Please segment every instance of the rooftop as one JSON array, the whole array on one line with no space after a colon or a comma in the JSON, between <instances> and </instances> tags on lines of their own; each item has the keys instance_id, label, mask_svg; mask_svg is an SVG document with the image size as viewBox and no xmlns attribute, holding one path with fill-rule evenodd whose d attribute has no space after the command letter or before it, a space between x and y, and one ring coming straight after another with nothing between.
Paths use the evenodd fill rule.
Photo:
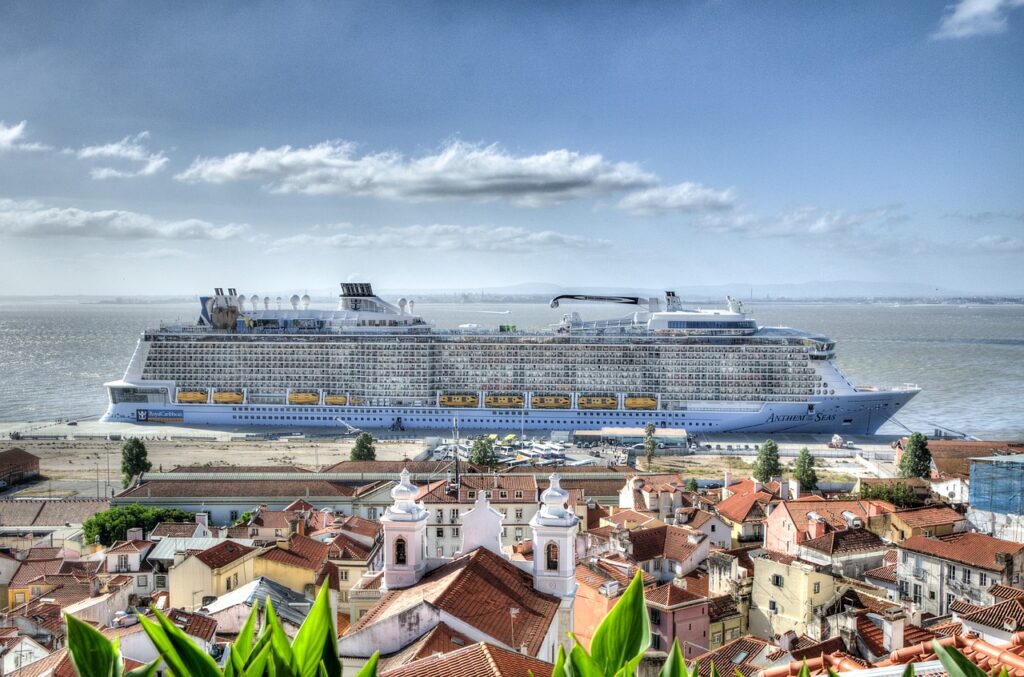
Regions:
<instances>
[{"instance_id":1,"label":"rooftop","mask_svg":"<svg viewBox=\"0 0 1024 677\"><path fill-rule=\"evenodd\" d=\"M1000 562L1000 555L1014 556L1024 548L1024 544L1007 541L978 533L968 532L939 537L914 536L902 542L900 548L993 571L1004 571L1006 564Z\"/></svg>"},{"instance_id":2,"label":"rooftop","mask_svg":"<svg viewBox=\"0 0 1024 677\"><path fill-rule=\"evenodd\" d=\"M212 569L217 569L225 566L237 560L254 551L255 548L246 546L231 540L225 540L195 555L196 558L207 566Z\"/></svg>"},{"instance_id":3,"label":"rooftop","mask_svg":"<svg viewBox=\"0 0 1024 677\"><path fill-rule=\"evenodd\" d=\"M378 673L383 677L516 677L523 675L532 674L536 677L551 677L553 665L517 652L481 642L451 652L427 657L399 667Z\"/></svg>"}]
</instances>

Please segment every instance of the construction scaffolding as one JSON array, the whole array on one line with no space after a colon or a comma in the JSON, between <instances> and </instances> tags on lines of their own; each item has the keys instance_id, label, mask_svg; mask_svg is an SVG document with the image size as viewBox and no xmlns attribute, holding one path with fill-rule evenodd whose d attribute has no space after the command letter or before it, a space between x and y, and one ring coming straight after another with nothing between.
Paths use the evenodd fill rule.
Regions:
<instances>
[{"instance_id":1,"label":"construction scaffolding","mask_svg":"<svg viewBox=\"0 0 1024 677\"><path fill-rule=\"evenodd\" d=\"M998 514L1020 516L1024 515L1024 454L1016 455L984 457L971 459L970 474L969 503L973 509L987 511Z\"/></svg>"}]
</instances>

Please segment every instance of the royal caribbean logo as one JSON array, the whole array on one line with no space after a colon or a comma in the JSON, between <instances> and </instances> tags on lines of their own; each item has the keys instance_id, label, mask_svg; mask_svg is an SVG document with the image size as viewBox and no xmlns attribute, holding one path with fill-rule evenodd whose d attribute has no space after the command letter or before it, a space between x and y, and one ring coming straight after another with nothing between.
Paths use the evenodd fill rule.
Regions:
<instances>
[{"instance_id":1,"label":"royal caribbean logo","mask_svg":"<svg viewBox=\"0 0 1024 677\"><path fill-rule=\"evenodd\" d=\"M136 409L136 422L156 422L179 423L183 422L183 410L164 410Z\"/></svg>"}]
</instances>

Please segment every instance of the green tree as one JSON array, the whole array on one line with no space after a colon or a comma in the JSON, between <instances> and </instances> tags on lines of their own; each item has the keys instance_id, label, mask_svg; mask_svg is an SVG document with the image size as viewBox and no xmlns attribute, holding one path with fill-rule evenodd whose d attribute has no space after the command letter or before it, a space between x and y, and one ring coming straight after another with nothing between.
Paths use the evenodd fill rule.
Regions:
<instances>
[{"instance_id":1,"label":"green tree","mask_svg":"<svg viewBox=\"0 0 1024 677\"><path fill-rule=\"evenodd\" d=\"M140 527L146 535L160 522L171 521L194 521L195 514L178 509L148 507L137 503L113 507L91 516L83 524L83 530L86 543L91 545L98 536L100 544L109 546L116 541L126 539L126 529Z\"/></svg>"},{"instance_id":2,"label":"green tree","mask_svg":"<svg viewBox=\"0 0 1024 677\"><path fill-rule=\"evenodd\" d=\"M816 474L815 465L815 459L810 453L808 447L803 447L800 451L798 456L794 464L792 475L800 484L801 490L811 491L817 488L818 479Z\"/></svg>"},{"instance_id":3,"label":"green tree","mask_svg":"<svg viewBox=\"0 0 1024 677\"><path fill-rule=\"evenodd\" d=\"M249 510L242 513L234 523L232 526L247 525L252 517L252 512L253 511Z\"/></svg>"},{"instance_id":4,"label":"green tree","mask_svg":"<svg viewBox=\"0 0 1024 677\"><path fill-rule=\"evenodd\" d=\"M650 472L653 468L653 463L656 447L656 443L655 438L656 428L653 423L646 423L644 430L644 445L646 464L646 470Z\"/></svg>"},{"instance_id":5,"label":"green tree","mask_svg":"<svg viewBox=\"0 0 1024 677\"><path fill-rule=\"evenodd\" d=\"M470 461L475 464L490 467L498 465L498 457L494 449L494 441L488 436L479 436L474 441L471 450Z\"/></svg>"},{"instance_id":6,"label":"green tree","mask_svg":"<svg viewBox=\"0 0 1024 677\"><path fill-rule=\"evenodd\" d=\"M775 441L768 439L760 446L752 471L753 477L758 480L764 483L769 481L774 476L780 476L782 473L782 466L779 457L779 452L778 447Z\"/></svg>"},{"instance_id":7,"label":"green tree","mask_svg":"<svg viewBox=\"0 0 1024 677\"><path fill-rule=\"evenodd\" d=\"M911 434L904 448L899 465L899 476L907 478L916 477L925 478L930 476L932 458L927 445L927 438L919 432Z\"/></svg>"},{"instance_id":8,"label":"green tree","mask_svg":"<svg viewBox=\"0 0 1024 677\"><path fill-rule=\"evenodd\" d=\"M131 483L133 477L144 472L148 472L151 468L151 464L148 460L147 450L143 442L136 437L132 437L125 442L122 447L122 453L121 470L123 477L123 486L126 487Z\"/></svg>"},{"instance_id":9,"label":"green tree","mask_svg":"<svg viewBox=\"0 0 1024 677\"><path fill-rule=\"evenodd\" d=\"M899 508L906 508L918 506L922 503L913 489L904 482L888 482L863 486L859 495L861 499L885 500Z\"/></svg>"},{"instance_id":10,"label":"green tree","mask_svg":"<svg viewBox=\"0 0 1024 677\"><path fill-rule=\"evenodd\" d=\"M696 478L691 478L686 481L685 488L687 492L696 493L699 491L699 487Z\"/></svg>"},{"instance_id":11,"label":"green tree","mask_svg":"<svg viewBox=\"0 0 1024 677\"><path fill-rule=\"evenodd\" d=\"M376 459L374 441L370 433L363 432L358 435L350 452L350 459L354 461L372 461Z\"/></svg>"}]
</instances>

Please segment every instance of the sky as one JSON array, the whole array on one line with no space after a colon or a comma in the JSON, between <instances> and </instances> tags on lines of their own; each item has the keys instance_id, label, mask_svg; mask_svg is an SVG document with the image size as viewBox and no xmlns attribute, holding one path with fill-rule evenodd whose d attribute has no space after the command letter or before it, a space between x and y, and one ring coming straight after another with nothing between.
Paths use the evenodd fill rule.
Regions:
<instances>
[{"instance_id":1,"label":"sky","mask_svg":"<svg viewBox=\"0 0 1024 677\"><path fill-rule=\"evenodd\" d=\"M540 2L246 3L2 3L0 18L0 294L196 294L231 286L246 294L334 287L356 279L391 289L486 288L540 282L581 287L668 288L855 280L922 284L979 295L1023 292L1024 231L1024 0L825 3L700 1L630 3Z\"/></svg>"}]
</instances>

